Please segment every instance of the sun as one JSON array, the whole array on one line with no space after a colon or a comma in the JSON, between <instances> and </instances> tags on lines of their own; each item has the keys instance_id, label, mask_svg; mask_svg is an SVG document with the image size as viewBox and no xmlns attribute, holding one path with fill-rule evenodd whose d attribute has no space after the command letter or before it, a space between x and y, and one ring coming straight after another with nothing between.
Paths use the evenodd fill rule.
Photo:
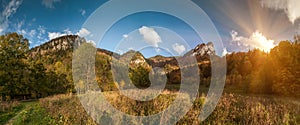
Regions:
<instances>
[{"instance_id":1,"label":"sun","mask_svg":"<svg viewBox=\"0 0 300 125\"><path fill-rule=\"evenodd\" d=\"M257 31L255 32L254 32L250 38L251 41L249 42L251 42L255 44L256 44L256 48L257 48L263 51L268 52L273 48L275 47L275 41L270 39L267 39L261 32Z\"/></svg>"}]
</instances>

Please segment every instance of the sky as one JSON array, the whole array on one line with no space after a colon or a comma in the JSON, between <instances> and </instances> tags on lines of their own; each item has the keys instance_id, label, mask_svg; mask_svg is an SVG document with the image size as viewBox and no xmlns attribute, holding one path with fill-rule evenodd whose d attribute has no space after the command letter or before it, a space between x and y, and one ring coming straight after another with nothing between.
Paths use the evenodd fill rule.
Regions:
<instances>
[{"instance_id":1,"label":"sky","mask_svg":"<svg viewBox=\"0 0 300 125\"><path fill-rule=\"evenodd\" d=\"M300 0L197 0L193 0L194 3L205 12L211 21L220 37L224 47L221 54L241 51L245 51L256 48L267 52L283 40L293 40L293 36L300 31ZM89 26L100 30L102 25L107 24L106 19L114 16L121 12L122 9L130 7L137 8L146 5L136 4L123 0L121 4L117 5L115 10L103 12L107 15L104 17L97 16L101 10L100 8L108 2L105 0L0 0L0 35L10 32L16 32L22 35L30 41L31 48L37 46L57 37L69 34L74 34L88 39L99 34L95 33L93 29L86 28L87 21L91 21L92 17L98 17L98 21ZM159 54L164 55L181 55L193 48L198 44L210 42L203 39L191 25L186 21L176 16L161 12L157 12L146 10L144 12L134 13L121 18L110 27L104 34L103 39L92 41L97 43L97 47L120 53L123 53L131 49L142 51L147 57ZM157 4L157 7L163 7L176 6L180 12L185 12L191 8L181 8L182 4L169 2L164 4ZM201 35L206 35L219 36L209 32L207 27L199 27ZM185 14L186 17L191 19L202 18L201 14ZM206 30L210 33L205 34Z\"/></svg>"}]
</instances>

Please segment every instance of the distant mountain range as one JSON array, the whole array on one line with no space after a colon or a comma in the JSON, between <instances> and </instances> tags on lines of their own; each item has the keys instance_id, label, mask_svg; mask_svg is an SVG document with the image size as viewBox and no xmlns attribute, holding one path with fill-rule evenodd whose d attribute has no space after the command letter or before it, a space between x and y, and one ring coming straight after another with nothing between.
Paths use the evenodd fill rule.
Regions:
<instances>
[{"instance_id":1,"label":"distant mountain range","mask_svg":"<svg viewBox=\"0 0 300 125\"><path fill-rule=\"evenodd\" d=\"M153 67L164 67L168 64L172 66L178 65L177 64L176 58L179 59L183 59L188 56L195 56L198 62L207 61L209 61L209 56L214 55L215 55L215 51L212 43L210 42L206 44L203 43L198 45L193 49L189 51L181 57L166 57L161 55L153 56L155 57L146 58L139 52L133 50L129 50L129 51L121 55L118 54L104 49L98 48L97 49L97 54L108 56L118 59L121 61L124 61L130 59L130 64L141 64L145 63L145 65L149 65ZM30 57L34 57L38 55L42 56L47 55L56 55L61 57L68 53L72 52L74 47L86 42L86 40L76 35L68 35L60 37L51 40L39 46L37 46L31 49L29 53ZM133 58L128 58L131 57Z\"/></svg>"},{"instance_id":2,"label":"distant mountain range","mask_svg":"<svg viewBox=\"0 0 300 125\"><path fill-rule=\"evenodd\" d=\"M163 69L168 78L167 83L172 84L180 84L181 78L181 74L178 62L180 61L191 62L189 56L195 56L197 60L199 69L202 67L201 72L209 72L210 68L209 69L210 56L215 55L215 51L212 43L205 44L203 43L197 46L182 56L172 57L167 57L160 55L148 58L145 58L142 53L137 51L131 50L121 55L117 53L106 50L97 47L95 56L96 58L96 76L99 81L97 83L104 83L111 84L108 86L113 86L114 82L112 81L111 70L111 66L112 60L117 60L120 64L124 65L128 64L131 69L138 68L140 65L148 70L152 68L159 67ZM49 41L39 46L37 46L31 49L28 54L31 59L35 60L39 60L43 63L47 70L57 69L57 65L60 63L63 64L64 71L68 77L72 80L72 67L73 49L86 43L87 43L85 39L80 37L76 35L67 35ZM110 87L106 90L112 90Z\"/></svg>"},{"instance_id":3,"label":"distant mountain range","mask_svg":"<svg viewBox=\"0 0 300 125\"><path fill-rule=\"evenodd\" d=\"M263 93L274 93L290 95L299 95L299 91L282 91L281 87L291 90L287 88L299 88L300 84L298 79L300 68L299 58L300 48L298 40L294 42L286 41L282 41L268 53L261 51L258 49L249 50L248 52L236 52L226 55L226 85L233 88L247 90L248 92ZM129 70L134 71L139 68L148 70L152 68L159 67L163 69L167 77L167 84L181 84L181 70L185 68L189 69L191 65L186 65L180 68L178 62L191 62L196 58L199 71L201 85L210 86L211 74L212 76L210 57L214 57L222 59L223 58L216 55L213 44L210 42L206 44L202 43L190 50L182 56L170 57L166 57L161 55L157 55L149 58L145 58L142 53L132 50L120 55L120 54L103 49L97 47L95 57L96 63L95 67L97 80L99 84L104 84L108 83L110 85L102 87L105 90L116 90L114 86L115 84L112 78L111 62L114 60L118 60L118 65L129 65ZM69 83L73 83L72 78L72 61L74 48L87 43L85 39L75 35L69 35L57 38L31 49L28 54L30 59L42 62L48 71L52 71L63 72L67 77ZM148 74L142 74L143 76L147 76ZM192 56L194 58L188 58Z\"/></svg>"}]
</instances>

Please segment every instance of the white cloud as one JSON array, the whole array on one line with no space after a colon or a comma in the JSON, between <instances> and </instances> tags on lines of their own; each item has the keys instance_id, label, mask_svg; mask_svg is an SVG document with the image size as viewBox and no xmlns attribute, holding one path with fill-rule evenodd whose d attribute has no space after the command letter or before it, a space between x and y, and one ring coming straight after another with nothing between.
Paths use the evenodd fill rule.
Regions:
<instances>
[{"instance_id":1,"label":"white cloud","mask_svg":"<svg viewBox=\"0 0 300 125\"><path fill-rule=\"evenodd\" d=\"M34 37L36 34L36 30L32 30L27 34L31 37Z\"/></svg>"},{"instance_id":2,"label":"white cloud","mask_svg":"<svg viewBox=\"0 0 300 125\"><path fill-rule=\"evenodd\" d=\"M90 31L89 31L85 28L83 28L79 30L80 31L75 34L79 36L81 37L85 37L91 35Z\"/></svg>"},{"instance_id":3,"label":"white cloud","mask_svg":"<svg viewBox=\"0 0 300 125\"><path fill-rule=\"evenodd\" d=\"M117 53L120 53L118 54L123 55L125 52L122 50L118 50Z\"/></svg>"},{"instance_id":4,"label":"white cloud","mask_svg":"<svg viewBox=\"0 0 300 125\"><path fill-rule=\"evenodd\" d=\"M231 52L228 52L227 48L224 48L223 51L222 56L226 56L227 54L231 54Z\"/></svg>"},{"instance_id":5,"label":"white cloud","mask_svg":"<svg viewBox=\"0 0 300 125\"><path fill-rule=\"evenodd\" d=\"M52 9L50 8L54 8L54 3L62 1L60 0L42 0L42 5L44 5L46 7Z\"/></svg>"},{"instance_id":6,"label":"white cloud","mask_svg":"<svg viewBox=\"0 0 300 125\"><path fill-rule=\"evenodd\" d=\"M38 30L40 33L41 34L45 34L46 32L45 27L41 26L40 27L39 25Z\"/></svg>"},{"instance_id":7,"label":"white cloud","mask_svg":"<svg viewBox=\"0 0 300 125\"><path fill-rule=\"evenodd\" d=\"M20 30L24 24L25 21L23 20L17 24L17 30Z\"/></svg>"},{"instance_id":8,"label":"white cloud","mask_svg":"<svg viewBox=\"0 0 300 125\"><path fill-rule=\"evenodd\" d=\"M54 38L60 37L68 34L57 32L48 32L48 34L49 40L56 39Z\"/></svg>"},{"instance_id":9,"label":"white cloud","mask_svg":"<svg viewBox=\"0 0 300 125\"><path fill-rule=\"evenodd\" d=\"M172 45L173 49L173 50L179 54L182 54L185 50L186 52L186 49L184 45L180 45L177 43L176 43Z\"/></svg>"},{"instance_id":10,"label":"white cloud","mask_svg":"<svg viewBox=\"0 0 300 125\"><path fill-rule=\"evenodd\" d=\"M91 40L87 40L87 43L91 43L94 47L95 46L97 45L95 41Z\"/></svg>"},{"instance_id":11,"label":"white cloud","mask_svg":"<svg viewBox=\"0 0 300 125\"><path fill-rule=\"evenodd\" d=\"M66 30L63 30L63 32L48 32L48 36L49 40L59 37L67 35L71 35L74 33L68 29L64 29ZM87 28L83 28L81 29L76 33L75 34L81 37L92 36L92 35L89 30L85 29Z\"/></svg>"},{"instance_id":12,"label":"white cloud","mask_svg":"<svg viewBox=\"0 0 300 125\"><path fill-rule=\"evenodd\" d=\"M155 48L155 51L158 53L162 52L161 51L161 49L159 48Z\"/></svg>"},{"instance_id":13,"label":"white cloud","mask_svg":"<svg viewBox=\"0 0 300 125\"><path fill-rule=\"evenodd\" d=\"M252 34L249 38L241 36L238 36L238 33L236 31L232 31L231 34L232 38L232 42L236 42L239 46L243 46L248 48L249 49L257 48L264 51L268 51L267 52L274 47L275 47L275 43L274 40L268 39L261 33L257 31Z\"/></svg>"},{"instance_id":14,"label":"white cloud","mask_svg":"<svg viewBox=\"0 0 300 125\"><path fill-rule=\"evenodd\" d=\"M73 33L71 32L68 28L64 30L64 33L69 35Z\"/></svg>"},{"instance_id":15,"label":"white cloud","mask_svg":"<svg viewBox=\"0 0 300 125\"><path fill-rule=\"evenodd\" d=\"M152 28L146 27L147 26L142 26L139 30L139 32L143 37L146 42L154 46L154 47L158 47L158 43L162 42L161 39L161 38L156 31Z\"/></svg>"},{"instance_id":16,"label":"white cloud","mask_svg":"<svg viewBox=\"0 0 300 125\"><path fill-rule=\"evenodd\" d=\"M16 13L17 9L19 8L22 3L22 1L20 0L14 0L10 1L8 5L5 7L0 16L0 33L4 32L9 26L9 19L12 15Z\"/></svg>"},{"instance_id":17,"label":"white cloud","mask_svg":"<svg viewBox=\"0 0 300 125\"><path fill-rule=\"evenodd\" d=\"M283 10L287 15L290 21L293 23L298 19L300 18L300 0L261 0L261 4L264 8L265 7L277 10Z\"/></svg>"},{"instance_id":18,"label":"white cloud","mask_svg":"<svg viewBox=\"0 0 300 125\"><path fill-rule=\"evenodd\" d=\"M126 33L125 35L124 33L123 38L125 38L125 39L129 37Z\"/></svg>"},{"instance_id":19,"label":"white cloud","mask_svg":"<svg viewBox=\"0 0 300 125\"><path fill-rule=\"evenodd\" d=\"M37 29L37 33L36 38L37 38L39 43L41 43L47 41L47 37L46 39L44 35L46 34L46 28L42 26L39 26Z\"/></svg>"},{"instance_id":20,"label":"white cloud","mask_svg":"<svg viewBox=\"0 0 300 125\"><path fill-rule=\"evenodd\" d=\"M224 48L222 54L222 56L226 56L228 52L226 48Z\"/></svg>"},{"instance_id":21,"label":"white cloud","mask_svg":"<svg viewBox=\"0 0 300 125\"><path fill-rule=\"evenodd\" d=\"M20 33L24 35L28 34L27 33L25 30L21 30Z\"/></svg>"},{"instance_id":22,"label":"white cloud","mask_svg":"<svg viewBox=\"0 0 300 125\"><path fill-rule=\"evenodd\" d=\"M85 16L86 12L86 10L82 9L79 10L79 11L82 16Z\"/></svg>"},{"instance_id":23,"label":"white cloud","mask_svg":"<svg viewBox=\"0 0 300 125\"><path fill-rule=\"evenodd\" d=\"M16 24L15 23L15 28L16 32L21 33L19 34L25 35L28 33L23 29L22 28L24 24L25 20L23 20L21 21Z\"/></svg>"}]
</instances>

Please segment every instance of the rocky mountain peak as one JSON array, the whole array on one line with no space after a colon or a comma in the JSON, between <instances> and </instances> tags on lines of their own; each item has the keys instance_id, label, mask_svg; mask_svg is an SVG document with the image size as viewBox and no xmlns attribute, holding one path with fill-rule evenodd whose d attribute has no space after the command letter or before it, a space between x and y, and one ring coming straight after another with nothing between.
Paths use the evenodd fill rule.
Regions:
<instances>
[{"instance_id":1,"label":"rocky mountain peak","mask_svg":"<svg viewBox=\"0 0 300 125\"><path fill-rule=\"evenodd\" d=\"M73 50L74 47L79 46L86 41L85 39L80 37L76 35L65 35L67 36L62 36L51 40L43 44L36 47L32 48L29 55L34 57L37 54L43 55L51 53L53 53L61 51L66 51Z\"/></svg>"},{"instance_id":2,"label":"rocky mountain peak","mask_svg":"<svg viewBox=\"0 0 300 125\"><path fill-rule=\"evenodd\" d=\"M147 62L145 58L139 51L129 50L129 51L120 56L119 60L122 62L130 62L130 65L142 65L147 63Z\"/></svg>"},{"instance_id":3,"label":"rocky mountain peak","mask_svg":"<svg viewBox=\"0 0 300 125\"><path fill-rule=\"evenodd\" d=\"M195 56L202 56L211 55L215 55L215 51L214 46L212 42L210 42L206 44L203 43L196 46L192 51L192 55Z\"/></svg>"},{"instance_id":4,"label":"rocky mountain peak","mask_svg":"<svg viewBox=\"0 0 300 125\"><path fill-rule=\"evenodd\" d=\"M209 60L210 58L210 56L215 55L215 51L214 46L212 42L208 42L207 44L203 43L200 44L196 46L196 47L185 54L184 57L189 56L195 56L197 59L197 61L202 61Z\"/></svg>"}]
</instances>

